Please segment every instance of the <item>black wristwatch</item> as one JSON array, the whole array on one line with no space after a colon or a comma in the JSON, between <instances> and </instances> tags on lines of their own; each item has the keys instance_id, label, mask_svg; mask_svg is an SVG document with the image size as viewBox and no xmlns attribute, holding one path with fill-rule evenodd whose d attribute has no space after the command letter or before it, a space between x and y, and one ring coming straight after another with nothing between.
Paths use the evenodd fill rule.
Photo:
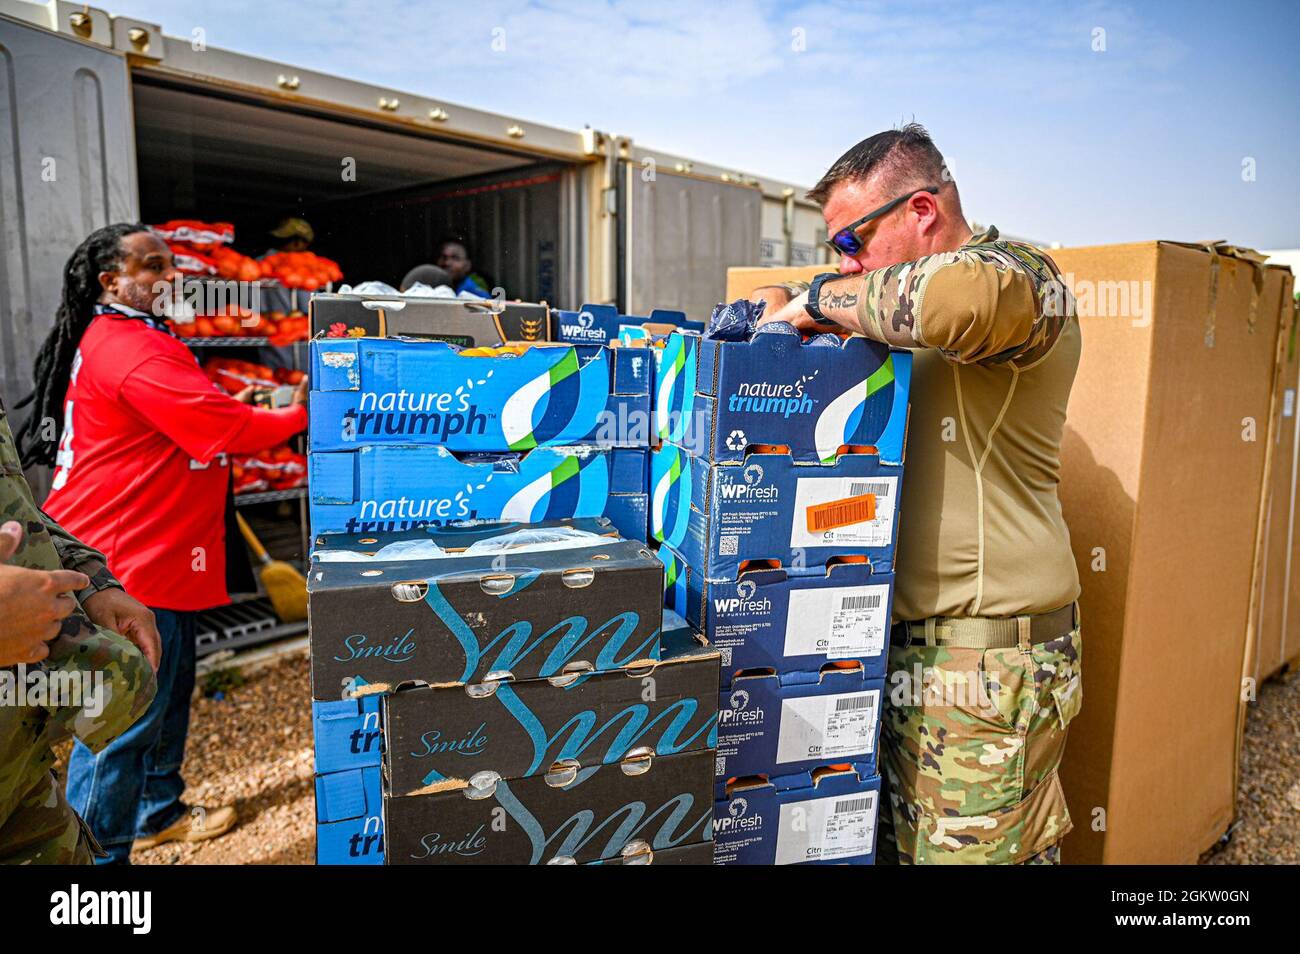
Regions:
<instances>
[{"instance_id":1,"label":"black wristwatch","mask_svg":"<svg viewBox=\"0 0 1300 954\"><path fill-rule=\"evenodd\" d=\"M823 273L814 277L809 286L808 299L804 307L814 322L820 325L834 327L837 323L823 315L818 306L820 288L825 281L842 277L836 273Z\"/></svg>"}]
</instances>

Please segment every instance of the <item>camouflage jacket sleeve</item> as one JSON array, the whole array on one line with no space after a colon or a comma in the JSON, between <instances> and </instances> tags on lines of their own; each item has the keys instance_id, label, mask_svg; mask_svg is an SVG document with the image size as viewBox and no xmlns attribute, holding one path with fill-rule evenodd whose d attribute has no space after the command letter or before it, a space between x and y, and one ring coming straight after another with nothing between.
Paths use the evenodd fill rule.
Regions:
<instances>
[{"instance_id":1,"label":"camouflage jacket sleeve","mask_svg":"<svg viewBox=\"0 0 1300 954\"><path fill-rule=\"evenodd\" d=\"M864 335L903 348L934 348L957 363L1031 364L1050 350L1073 311L1073 301L1050 257L1023 243L995 240L971 243L953 252L947 252L867 272L857 314Z\"/></svg>"},{"instance_id":2,"label":"camouflage jacket sleeve","mask_svg":"<svg viewBox=\"0 0 1300 954\"><path fill-rule=\"evenodd\" d=\"M101 590L112 587L122 588L122 584L109 571L104 554L75 538L41 510L40 516L48 531L63 568L83 572L90 580L90 585L76 594L78 601L84 604L86 599Z\"/></svg>"},{"instance_id":3,"label":"camouflage jacket sleeve","mask_svg":"<svg viewBox=\"0 0 1300 954\"><path fill-rule=\"evenodd\" d=\"M74 735L93 751L100 751L138 720L152 702L157 686L151 664L139 649L121 635L93 624L79 610L67 618L58 637L50 645L50 654L45 663L51 677L51 685L64 685L71 690L60 699L61 705L50 704L48 730L51 743Z\"/></svg>"}]
</instances>

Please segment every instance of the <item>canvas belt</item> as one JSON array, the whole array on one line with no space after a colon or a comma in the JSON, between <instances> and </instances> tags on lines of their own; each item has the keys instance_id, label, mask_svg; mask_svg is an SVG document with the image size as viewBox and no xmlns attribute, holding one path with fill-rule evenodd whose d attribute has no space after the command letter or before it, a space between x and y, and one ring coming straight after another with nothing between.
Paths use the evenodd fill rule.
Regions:
<instances>
[{"instance_id":1,"label":"canvas belt","mask_svg":"<svg viewBox=\"0 0 1300 954\"><path fill-rule=\"evenodd\" d=\"M971 617L967 618L933 617L925 620L895 623L891 631L891 644L903 647L914 645L943 646L958 648L995 649L1040 644L1067 634L1078 624L1077 602L1047 613L1004 618Z\"/></svg>"}]
</instances>

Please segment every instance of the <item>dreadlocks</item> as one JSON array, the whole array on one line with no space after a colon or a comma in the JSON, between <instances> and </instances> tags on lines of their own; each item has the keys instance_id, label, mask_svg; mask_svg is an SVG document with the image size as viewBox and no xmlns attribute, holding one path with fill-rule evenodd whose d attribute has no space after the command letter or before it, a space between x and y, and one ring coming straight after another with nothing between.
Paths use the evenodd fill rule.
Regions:
<instances>
[{"instance_id":1,"label":"dreadlocks","mask_svg":"<svg viewBox=\"0 0 1300 954\"><path fill-rule=\"evenodd\" d=\"M126 236L148 230L145 225L137 223L117 223L95 230L79 245L65 265L61 304L57 309L54 326L40 348L34 363L34 390L16 404L16 408L32 405L31 411L16 436L24 466L53 466L63 430L63 403L70 381L73 360L82 337L94 316L94 307L102 292L98 279L99 272L117 270L122 258L121 240ZM51 422L54 430L53 440L46 439L44 422Z\"/></svg>"}]
</instances>

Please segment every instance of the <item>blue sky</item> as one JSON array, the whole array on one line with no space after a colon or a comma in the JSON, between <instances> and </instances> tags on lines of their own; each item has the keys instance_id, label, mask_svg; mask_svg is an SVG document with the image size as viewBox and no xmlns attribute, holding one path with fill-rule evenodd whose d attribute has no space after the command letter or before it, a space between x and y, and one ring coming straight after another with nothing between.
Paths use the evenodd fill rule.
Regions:
<instances>
[{"instance_id":1,"label":"blue sky","mask_svg":"<svg viewBox=\"0 0 1300 954\"><path fill-rule=\"evenodd\" d=\"M203 26L208 44L566 128L591 126L695 159L810 186L839 153L866 135L914 118L928 126L953 169L970 217L1037 240L1071 245L1151 239L1221 239L1262 248L1300 247L1300 3L1249 2L921 3L708 3L654 0L441 3L406 0L221 0L103 0L110 11L159 23L167 34L185 36Z\"/></svg>"}]
</instances>

